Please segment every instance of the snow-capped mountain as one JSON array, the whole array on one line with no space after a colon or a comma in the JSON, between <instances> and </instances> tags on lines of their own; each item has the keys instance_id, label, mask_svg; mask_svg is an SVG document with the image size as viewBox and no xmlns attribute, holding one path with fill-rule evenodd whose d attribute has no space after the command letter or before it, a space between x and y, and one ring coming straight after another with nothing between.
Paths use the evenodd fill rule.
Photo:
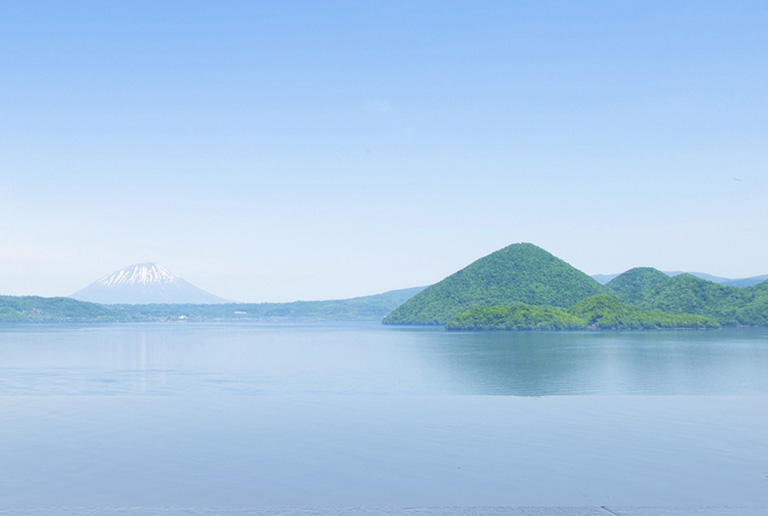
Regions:
<instances>
[{"instance_id":1,"label":"snow-capped mountain","mask_svg":"<svg viewBox=\"0 0 768 516\"><path fill-rule=\"evenodd\" d=\"M108 275L69 296L78 300L107 304L216 304L228 302L189 283L179 276L160 265L155 263L144 263L132 265Z\"/></svg>"}]
</instances>

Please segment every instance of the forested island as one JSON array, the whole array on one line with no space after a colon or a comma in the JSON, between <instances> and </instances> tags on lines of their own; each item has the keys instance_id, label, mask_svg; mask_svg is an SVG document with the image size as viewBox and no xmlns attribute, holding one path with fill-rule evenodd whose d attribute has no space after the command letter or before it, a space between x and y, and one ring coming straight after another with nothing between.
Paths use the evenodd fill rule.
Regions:
<instances>
[{"instance_id":1,"label":"forested island","mask_svg":"<svg viewBox=\"0 0 768 516\"><path fill-rule=\"evenodd\" d=\"M480 259L438 283L427 288L404 303L383 320L384 324L419 325L443 325L452 330L561 330L594 329L713 328L723 326L768 326L768 281L749 287L724 286L686 274L671 277L653 268L636 268L623 273L604 285L560 259L533 244L521 243L511 245Z\"/></svg>"}]
</instances>

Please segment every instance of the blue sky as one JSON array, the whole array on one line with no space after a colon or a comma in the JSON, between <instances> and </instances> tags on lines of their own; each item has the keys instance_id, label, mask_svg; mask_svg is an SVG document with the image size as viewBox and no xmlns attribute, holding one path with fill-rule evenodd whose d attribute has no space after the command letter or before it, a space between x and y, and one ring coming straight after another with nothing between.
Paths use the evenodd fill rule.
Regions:
<instances>
[{"instance_id":1,"label":"blue sky","mask_svg":"<svg viewBox=\"0 0 768 516\"><path fill-rule=\"evenodd\" d=\"M0 294L68 295L105 274L135 262L156 261L217 295L240 301L280 301L347 297L433 283L482 256L516 241L534 242L589 274L619 272L638 265L739 277L768 273L768 5L764 2L533 2L22 2L0 1Z\"/></svg>"}]
</instances>

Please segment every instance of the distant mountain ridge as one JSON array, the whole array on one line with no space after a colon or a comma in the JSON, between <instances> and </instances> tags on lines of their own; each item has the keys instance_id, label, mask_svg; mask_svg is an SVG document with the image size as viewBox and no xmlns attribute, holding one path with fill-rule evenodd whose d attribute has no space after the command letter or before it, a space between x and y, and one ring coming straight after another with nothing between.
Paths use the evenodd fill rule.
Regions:
<instances>
[{"instance_id":1,"label":"distant mountain ridge","mask_svg":"<svg viewBox=\"0 0 768 516\"><path fill-rule=\"evenodd\" d=\"M132 265L103 277L92 284L74 293L70 297L77 300L103 304L211 304L228 303L228 301L205 291L191 284L176 274L156 263L144 263Z\"/></svg>"},{"instance_id":2,"label":"distant mountain ridge","mask_svg":"<svg viewBox=\"0 0 768 516\"><path fill-rule=\"evenodd\" d=\"M235 303L208 305L188 304L117 305L112 308L123 317L128 317L136 321L163 321L176 320L199 321L251 321L274 322L351 321L379 321L393 310L424 289L426 287L411 287L377 294L346 299L311 301L299 301L280 303Z\"/></svg>"},{"instance_id":3,"label":"distant mountain ridge","mask_svg":"<svg viewBox=\"0 0 768 516\"><path fill-rule=\"evenodd\" d=\"M118 320L113 311L102 305L62 297L48 298L36 296L0 296L0 323L60 322L114 322Z\"/></svg>"},{"instance_id":4,"label":"distant mountain ridge","mask_svg":"<svg viewBox=\"0 0 768 516\"><path fill-rule=\"evenodd\" d=\"M137 322L191 321L254 322L337 322L360 321L377 322L425 287L414 287L348 299L313 301L299 301L284 303L175 304L121 304L103 305L66 298L47 298L36 296L0 296L0 323Z\"/></svg>"},{"instance_id":5,"label":"distant mountain ridge","mask_svg":"<svg viewBox=\"0 0 768 516\"><path fill-rule=\"evenodd\" d=\"M754 277L737 279L730 279L720 283L725 286L744 287L754 286L762 283L768 280L768 275L762 275Z\"/></svg>"},{"instance_id":6,"label":"distant mountain ridge","mask_svg":"<svg viewBox=\"0 0 768 516\"><path fill-rule=\"evenodd\" d=\"M745 278L732 279L728 278L711 275L706 273L698 272L666 271L659 271L670 277L674 277L683 274L689 274L699 278L726 286L745 287L757 285L768 280L768 274ZM616 273L612 274L597 274L590 276L604 286L610 282L610 281L625 273Z\"/></svg>"}]
</instances>

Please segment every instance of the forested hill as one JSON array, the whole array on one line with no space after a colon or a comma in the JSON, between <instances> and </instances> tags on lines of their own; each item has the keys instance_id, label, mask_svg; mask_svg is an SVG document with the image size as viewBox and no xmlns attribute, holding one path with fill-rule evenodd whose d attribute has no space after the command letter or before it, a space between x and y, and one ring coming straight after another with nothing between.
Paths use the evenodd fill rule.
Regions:
<instances>
[{"instance_id":1,"label":"forested hill","mask_svg":"<svg viewBox=\"0 0 768 516\"><path fill-rule=\"evenodd\" d=\"M484 257L411 298L384 319L384 324L443 325L453 317L470 309L487 306L523 303L530 305L544 305L566 308L587 297L606 292L606 288L587 275L544 250L530 243L520 243L511 245Z\"/></svg>"},{"instance_id":2,"label":"forested hill","mask_svg":"<svg viewBox=\"0 0 768 516\"><path fill-rule=\"evenodd\" d=\"M673 313L690 313L713 318L723 325L768 326L768 282L743 288L722 285L698 278L689 274L683 274L661 281L650 279L649 273L639 274L634 269L627 272L628 278L622 279L623 274L609 282L607 287L618 297L641 309L656 309Z\"/></svg>"},{"instance_id":3,"label":"forested hill","mask_svg":"<svg viewBox=\"0 0 768 516\"><path fill-rule=\"evenodd\" d=\"M637 267L629 270L621 274L610 281L606 285L618 299L630 303L635 303L641 301L646 292L655 287L665 283L671 279L671 277L655 268L647 267Z\"/></svg>"}]
</instances>

